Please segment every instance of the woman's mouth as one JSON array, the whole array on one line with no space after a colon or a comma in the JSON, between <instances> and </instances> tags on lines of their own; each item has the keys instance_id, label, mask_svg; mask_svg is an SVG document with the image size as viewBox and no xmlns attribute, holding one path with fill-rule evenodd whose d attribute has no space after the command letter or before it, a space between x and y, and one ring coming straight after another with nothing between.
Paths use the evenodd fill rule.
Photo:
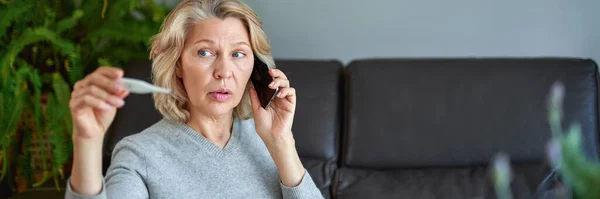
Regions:
<instances>
[{"instance_id":1,"label":"woman's mouth","mask_svg":"<svg viewBox=\"0 0 600 199\"><path fill-rule=\"evenodd\" d=\"M209 93L210 96L215 100L219 102L224 102L228 100L231 96L231 91L227 89L222 88L220 89L219 89Z\"/></svg>"}]
</instances>

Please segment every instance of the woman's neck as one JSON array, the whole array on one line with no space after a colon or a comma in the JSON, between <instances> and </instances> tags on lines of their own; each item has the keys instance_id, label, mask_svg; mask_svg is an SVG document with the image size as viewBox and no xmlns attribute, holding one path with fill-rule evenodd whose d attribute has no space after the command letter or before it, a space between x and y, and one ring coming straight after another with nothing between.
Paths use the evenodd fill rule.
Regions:
<instances>
[{"instance_id":1,"label":"woman's neck","mask_svg":"<svg viewBox=\"0 0 600 199\"><path fill-rule=\"evenodd\" d=\"M219 116L210 116L199 114L191 114L191 118L186 124L211 142L216 145L222 149L226 145L229 140L231 136L231 131L233 123L233 113Z\"/></svg>"}]
</instances>

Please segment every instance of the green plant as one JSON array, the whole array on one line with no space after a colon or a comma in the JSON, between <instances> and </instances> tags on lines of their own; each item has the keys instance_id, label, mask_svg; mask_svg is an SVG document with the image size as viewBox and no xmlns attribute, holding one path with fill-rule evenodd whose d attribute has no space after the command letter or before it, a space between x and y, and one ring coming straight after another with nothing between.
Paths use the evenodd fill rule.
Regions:
<instances>
[{"instance_id":1,"label":"green plant","mask_svg":"<svg viewBox=\"0 0 600 199\"><path fill-rule=\"evenodd\" d=\"M42 185L47 179L53 179L57 189L60 189L60 179L64 179L65 175L63 171L68 164L72 153L71 132L72 127L69 106L70 93L73 84L84 76L85 72L101 65L119 66L131 60L144 59L148 57L149 38L157 32L163 19L168 11L164 6L156 4L153 0L114 0L108 1L58 0L39 1L35 0L0 0L0 162L1 170L0 181L6 177L14 178L20 176L26 187L36 187ZM39 141L46 138L52 147L40 147L43 156L41 176L36 179L32 162L32 153L30 149L34 143L34 137ZM11 165L16 165L16 169L11 169Z\"/></svg>"},{"instance_id":2,"label":"green plant","mask_svg":"<svg viewBox=\"0 0 600 199\"><path fill-rule=\"evenodd\" d=\"M562 185L554 188L554 194L551 198L573 198L577 199L600 198L600 167L600 163L596 161L588 159L583 149L581 126L576 122L571 125L567 131L563 130L562 123L563 110L562 107L565 94L565 88L563 84L557 81L552 86L548 98L547 117L552 135L552 137L548 145L547 152L549 161L559 177ZM500 153L493 161L492 173L495 190L499 199L512 199L512 194L510 188L510 181L511 175L510 171L509 158L506 154Z\"/></svg>"},{"instance_id":3,"label":"green plant","mask_svg":"<svg viewBox=\"0 0 600 199\"><path fill-rule=\"evenodd\" d=\"M587 158L583 150L581 126L577 123L573 123L565 133L561 127L562 115L562 106L565 90L564 86L560 82L556 82L552 88L548 107L549 109L548 119L552 130L552 140L549 145L549 154L552 164L556 167L566 183L571 186L573 190L574 198L600 198L600 189L597 188L600 186L600 163Z\"/></svg>"}]
</instances>

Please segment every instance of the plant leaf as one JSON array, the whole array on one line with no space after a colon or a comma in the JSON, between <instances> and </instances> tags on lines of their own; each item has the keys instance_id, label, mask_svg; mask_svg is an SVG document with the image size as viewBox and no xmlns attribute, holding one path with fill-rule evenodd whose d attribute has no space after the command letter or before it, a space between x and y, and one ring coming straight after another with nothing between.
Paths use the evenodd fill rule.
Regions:
<instances>
[{"instance_id":1,"label":"plant leaf","mask_svg":"<svg viewBox=\"0 0 600 199\"><path fill-rule=\"evenodd\" d=\"M16 58L25 46L42 41L48 41L54 45L62 54L69 55L76 55L78 52L74 45L70 42L66 40L59 38L56 33L46 28L41 27L34 29L26 29L22 35L16 39L11 41L7 47L8 51L0 61L0 66L3 66L2 76L4 77L8 75L9 70L7 68L13 64ZM4 79L3 84L4 85L8 79Z\"/></svg>"},{"instance_id":2,"label":"plant leaf","mask_svg":"<svg viewBox=\"0 0 600 199\"><path fill-rule=\"evenodd\" d=\"M55 92L50 98L49 104L53 106L48 107L50 111L50 107L52 107L50 114L56 118L50 118L50 123L48 126L49 139L52 146L52 151L53 161L52 172L56 174L57 171L67 162L69 154L67 148L66 150L67 145L65 137L65 129L62 122L62 117L65 117L66 114L61 109L60 102ZM54 178L57 178L58 176L54 174Z\"/></svg>"},{"instance_id":3,"label":"plant leaf","mask_svg":"<svg viewBox=\"0 0 600 199\"><path fill-rule=\"evenodd\" d=\"M113 66L108 59L102 58L98 58L98 62L99 66Z\"/></svg>"},{"instance_id":4,"label":"plant leaf","mask_svg":"<svg viewBox=\"0 0 600 199\"><path fill-rule=\"evenodd\" d=\"M53 84L54 93L58 102L59 107L62 114L61 121L60 123L63 125L64 130L61 132L71 135L72 127L72 119L70 113L69 103L71 92L69 85L66 83L60 74L55 74Z\"/></svg>"},{"instance_id":5,"label":"plant leaf","mask_svg":"<svg viewBox=\"0 0 600 199\"><path fill-rule=\"evenodd\" d=\"M3 93L4 113L9 117L3 118L2 125L0 141L1 148L5 152L4 155L8 157L7 151L9 151L10 146L17 131L18 124L22 117L25 102L21 99L24 92L27 88L25 83L23 75L27 69L24 68L17 71L14 81L16 85L12 91L3 87ZM7 171L9 170L5 170L4 167L11 164L5 157L6 161L3 161L3 170L0 176L0 182L4 177Z\"/></svg>"},{"instance_id":6,"label":"plant leaf","mask_svg":"<svg viewBox=\"0 0 600 199\"><path fill-rule=\"evenodd\" d=\"M70 82L70 85L74 85L76 81L77 81L83 78L84 70L84 66L81 62L80 54L69 55L70 66L68 70L68 74Z\"/></svg>"},{"instance_id":7,"label":"plant leaf","mask_svg":"<svg viewBox=\"0 0 600 199\"><path fill-rule=\"evenodd\" d=\"M578 124L574 124L570 129L568 134L561 140L562 156L563 162L561 171L563 172L566 179L573 187L576 194L582 198L600 198L600 190L598 190L596 186L600 185L600 163L590 161L586 158L582 149L582 140L581 129Z\"/></svg>"},{"instance_id":8,"label":"plant leaf","mask_svg":"<svg viewBox=\"0 0 600 199\"><path fill-rule=\"evenodd\" d=\"M13 21L20 19L23 15L25 13L29 11L31 11L32 6L34 5L26 1L22 1L18 0L19 1L12 1L9 3L7 5L0 13L0 39L1 39L8 33L6 29L10 26Z\"/></svg>"},{"instance_id":9,"label":"plant leaf","mask_svg":"<svg viewBox=\"0 0 600 199\"><path fill-rule=\"evenodd\" d=\"M84 11L79 9L74 11L71 17L62 19L57 23L55 31L60 34L66 30L73 28L79 19L84 15Z\"/></svg>"}]
</instances>

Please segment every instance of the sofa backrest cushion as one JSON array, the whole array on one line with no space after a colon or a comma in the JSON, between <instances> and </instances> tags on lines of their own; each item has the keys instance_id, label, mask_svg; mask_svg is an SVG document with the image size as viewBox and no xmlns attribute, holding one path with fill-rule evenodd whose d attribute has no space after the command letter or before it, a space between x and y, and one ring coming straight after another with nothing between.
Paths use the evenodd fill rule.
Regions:
<instances>
[{"instance_id":1,"label":"sofa backrest cushion","mask_svg":"<svg viewBox=\"0 0 600 199\"><path fill-rule=\"evenodd\" d=\"M585 138L585 150L589 156L595 158L598 126L598 100L597 65L591 60L549 58L505 59L378 59L353 61L347 68L346 112L343 151L343 162L346 167L389 168L435 166L459 166L488 163L495 153L504 152L510 155L512 161L517 162L539 161L545 158L545 146L551 135L547 118L547 97L553 81L562 81L567 89L564 104L564 125L580 122Z\"/></svg>"},{"instance_id":2,"label":"sofa backrest cushion","mask_svg":"<svg viewBox=\"0 0 600 199\"><path fill-rule=\"evenodd\" d=\"M283 71L290 81L291 86L295 88L297 93L297 104L293 128L293 131L297 149L301 155L305 156L328 159L337 158L338 144L338 138L341 131L341 127L342 117L341 117L343 97L342 93L343 89L343 83L342 76L343 66L339 61L281 60L276 60L277 68Z\"/></svg>"}]
</instances>

